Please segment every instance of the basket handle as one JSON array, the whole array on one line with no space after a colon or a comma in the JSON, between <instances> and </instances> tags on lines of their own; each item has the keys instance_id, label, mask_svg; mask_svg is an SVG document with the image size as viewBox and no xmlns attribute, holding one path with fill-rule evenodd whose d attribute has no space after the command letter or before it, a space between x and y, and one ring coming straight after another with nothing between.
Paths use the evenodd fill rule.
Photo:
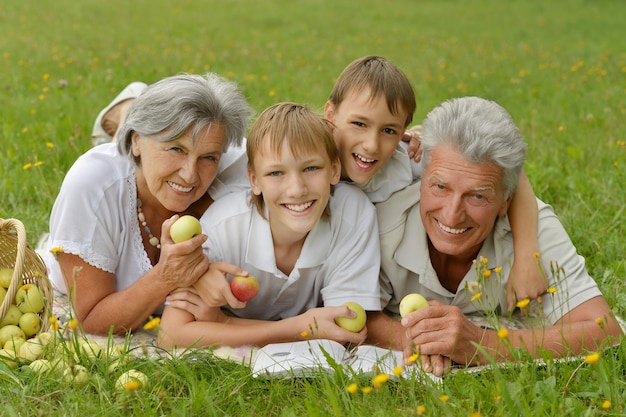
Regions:
<instances>
[{"instance_id":1,"label":"basket handle","mask_svg":"<svg viewBox=\"0 0 626 417\"><path fill-rule=\"evenodd\" d=\"M22 284L21 279L27 245L26 231L22 222L16 219L0 219L0 230L12 228L17 232L17 254L12 277L10 285L7 291L6 299L10 300L14 299L18 289L20 288Z\"/></svg>"}]
</instances>

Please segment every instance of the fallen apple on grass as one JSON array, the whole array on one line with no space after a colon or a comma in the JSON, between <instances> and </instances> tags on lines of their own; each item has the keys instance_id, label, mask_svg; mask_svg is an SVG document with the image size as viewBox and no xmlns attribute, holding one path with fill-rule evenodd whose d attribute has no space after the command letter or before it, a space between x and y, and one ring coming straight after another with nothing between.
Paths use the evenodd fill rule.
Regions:
<instances>
[{"instance_id":1,"label":"fallen apple on grass","mask_svg":"<svg viewBox=\"0 0 626 417\"><path fill-rule=\"evenodd\" d=\"M148 383L148 378L145 374L140 371L133 369L131 369L120 375L116 381L115 386L117 390L124 391L132 391L143 388L147 387Z\"/></svg>"},{"instance_id":2,"label":"fallen apple on grass","mask_svg":"<svg viewBox=\"0 0 626 417\"><path fill-rule=\"evenodd\" d=\"M16 325L10 324L11 325L6 325L0 329L0 346L4 346L6 342L10 340L21 339L26 339L26 336L23 330Z\"/></svg>"},{"instance_id":3,"label":"fallen apple on grass","mask_svg":"<svg viewBox=\"0 0 626 417\"><path fill-rule=\"evenodd\" d=\"M190 215L184 215L175 221L172 225L170 229L170 235L172 239L175 243L179 243L190 239L193 237L202 233L201 223L194 217Z\"/></svg>"},{"instance_id":4,"label":"fallen apple on grass","mask_svg":"<svg viewBox=\"0 0 626 417\"><path fill-rule=\"evenodd\" d=\"M250 300L256 296L259 290L259 285L258 281L255 277L251 276L234 276L230 283L231 291L236 298L241 301L246 302Z\"/></svg>"},{"instance_id":5,"label":"fallen apple on grass","mask_svg":"<svg viewBox=\"0 0 626 417\"><path fill-rule=\"evenodd\" d=\"M90 376L88 369L81 365L75 364L68 367L64 370L63 374L63 378L65 382L73 383L78 385L82 385L86 384L89 380Z\"/></svg>"},{"instance_id":6,"label":"fallen apple on grass","mask_svg":"<svg viewBox=\"0 0 626 417\"><path fill-rule=\"evenodd\" d=\"M401 317L405 317L407 315L412 312L428 306L428 301L420 294L416 293L412 293L405 296L401 301L399 305L399 310Z\"/></svg>"},{"instance_id":7,"label":"fallen apple on grass","mask_svg":"<svg viewBox=\"0 0 626 417\"><path fill-rule=\"evenodd\" d=\"M355 302L348 302L343 304L345 305L356 314L356 318L341 317L337 317L335 321L337 325L349 331L357 333L361 331L365 327L367 316L365 311L361 305Z\"/></svg>"}]
</instances>

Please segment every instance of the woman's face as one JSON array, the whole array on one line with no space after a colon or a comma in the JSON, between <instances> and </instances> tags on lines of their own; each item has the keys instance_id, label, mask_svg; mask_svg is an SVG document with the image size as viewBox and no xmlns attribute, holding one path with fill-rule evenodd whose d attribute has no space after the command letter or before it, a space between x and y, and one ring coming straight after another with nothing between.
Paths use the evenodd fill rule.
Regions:
<instances>
[{"instance_id":1,"label":"woman's face","mask_svg":"<svg viewBox=\"0 0 626 417\"><path fill-rule=\"evenodd\" d=\"M194 146L190 130L175 140L167 142L160 142L150 137L133 134L132 145L133 155L139 159L137 175L138 192L144 204L153 204L158 203L169 211L178 213L184 211L206 193L217 173L225 136L224 127L218 124L213 124L200 131Z\"/></svg>"}]
</instances>

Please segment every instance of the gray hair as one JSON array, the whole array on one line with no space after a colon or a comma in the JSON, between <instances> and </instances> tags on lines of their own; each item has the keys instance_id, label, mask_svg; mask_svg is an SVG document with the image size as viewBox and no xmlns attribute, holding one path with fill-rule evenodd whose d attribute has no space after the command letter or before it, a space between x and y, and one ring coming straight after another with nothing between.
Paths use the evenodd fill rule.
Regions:
<instances>
[{"instance_id":1,"label":"gray hair","mask_svg":"<svg viewBox=\"0 0 626 417\"><path fill-rule=\"evenodd\" d=\"M161 142L173 141L191 129L194 144L200 131L213 123L218 123L224 127L226 136L223 151L227 150L229 146L241 145L252 111L239 87L233 82L227 80L213 73L207 73L206 75L182 74L165 78L151 85L133 101L118 135L118 150L137 163L132 153L132 136L134 132Z\"/></svg>"},{"instance_id":2,"label":"gray hair","mask_svg":"<svg viewBox=\"0 0 626 417\"><path fill-rule=\"evenodd\" d=\"M526 156L526 145L520 132L507 111L500 105L492 101L476 97L463 97L446 101L431 111L423 122L421 136L423 153L422 158L424 169L428 165L433 149L438 145L448 145L462 154L468 161L476 163L493 163L502 168L504 172L503 179L505 198L509 197L516 189Z\"/></svg>"}]
</instances>

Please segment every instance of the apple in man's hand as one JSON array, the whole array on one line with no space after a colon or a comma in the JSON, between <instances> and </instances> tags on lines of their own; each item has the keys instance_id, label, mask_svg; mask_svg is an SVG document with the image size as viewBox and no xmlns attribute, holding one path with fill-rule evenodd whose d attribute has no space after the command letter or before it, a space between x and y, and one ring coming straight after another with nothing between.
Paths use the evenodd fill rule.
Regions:
<instances>
[{"instance_id":1,"label":"apple in man's hand","mask_svg":"<svg viewBox=\"0 0 626 417\"><path fill-rule=\"evenodd\" d=\"M421 295L417 293L412 293L405 296L401 301L399 306L399 310L401 317L405 317L407 315L412 312L428 306L427 300Z\"/></svg>"},{"instance_id":2,"label":"apple in man's hand","mask_svg":"<svg viewBox=\"0 0 626 417\"><path fill-rule=\"evenodd\" d=\"M190 239L193 237L202 233L201 223L194 217L190 215L184 215L175 221L172 225L170 229L170 235L172 239L175 243L179 243Z\"/></svg>"},{"instance_id":3,"label":"apple in man's hand","mask_svg":"<svg viewBox=\"0 0 626 417\"><path fill-rule=\"evenodd\" d=\"M246 302L250 300L256 296L259 290L259 284L257 278L250 276L234 276L230 283L231 291L236 298L241 301Z\"/></svg>"},{"instance_id":4,"label":"apple in man's hand","mask_svg":"<svg viewBox=\"0 0 626 417\"><path fill-rule=\"evenodd\" d=\"M355 302L348 302L343 304L345 305L356 314L356 318L341 317L337 317L335 321L337 325L349 331L357 333L361 331L365 327L366 321L367 316L365 311L361 305Z\"/></svg>"}]
</instances>

